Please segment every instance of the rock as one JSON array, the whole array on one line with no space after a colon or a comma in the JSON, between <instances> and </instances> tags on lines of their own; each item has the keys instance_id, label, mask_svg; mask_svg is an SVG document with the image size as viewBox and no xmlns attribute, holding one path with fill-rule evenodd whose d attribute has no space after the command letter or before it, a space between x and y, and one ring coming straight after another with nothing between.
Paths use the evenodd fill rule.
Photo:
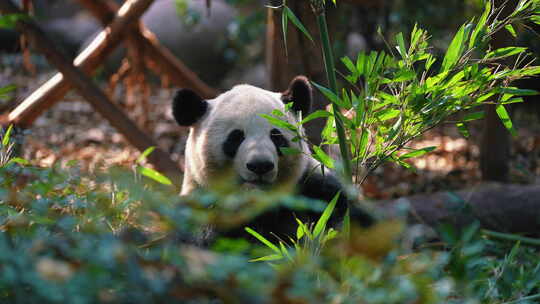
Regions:
<instances>
[{"instance_id":1,"label":"rock","mask_svg":"<svg viewBox=\"0 0 540 304\"><path fill-rule=\"evenodd\" d=\"M142 17L145 26L156 35L160 43L168 49L202 79L212 86L217 86L221 81L230 68L231 64L227 64L224 49L226 42L229 23L233 20L235 13L234 9L222 0L212 0L210 15L208 14L205 1L188 1L187 16L179 16L175 1L165 0L157 0ZM107 74L114 73L119 66L125 51L115 51L108 59L105 70ZM196 16L197 21L189 25L185 18L194 19L188 16ZM94 38L97 33L83 43L83 50Z\"/></svg>"},{"instance_id":2,"label":"rock","mask_svg":"<svg viewBox=\"0 0 540 304\"><path fill-rule=\"evenodd\" d=\"M52 20L43 24L43 27L55 42L59 43L70 56L75 57L78 51L85 41L100 29L101 27L97 20L85 12L80 12L71 17L61 18Z\"/></svg>"},{"instance_id":3,"label":"rock","mask_svg":"<svg viewBox=\"0 0 540 304\"><path fill-rule=\"evenodd\" d=\"M158 38L161 43L168 48L201 78L212 85L218 84L228 70L224 53L228 25L232 21L235 14L234 9L221 0L212 0L210 14L208 14L205 1L188 1L188 13L197 16L198 20L195 24L189 25L182 21L182 17L178 15L175 5L175 1L165 0L159 0L152 5L148 11L144 14L142 19L145 24Z\"/></svg>"}]
</instances>

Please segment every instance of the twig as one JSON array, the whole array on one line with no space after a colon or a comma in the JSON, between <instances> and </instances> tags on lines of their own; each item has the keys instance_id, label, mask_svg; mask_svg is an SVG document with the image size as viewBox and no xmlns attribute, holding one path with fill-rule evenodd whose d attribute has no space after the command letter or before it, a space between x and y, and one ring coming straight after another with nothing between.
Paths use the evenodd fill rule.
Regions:
<instances>
[{"instance_id":1,"label":"twig","mask_svg":"<svg viewBox=\"0 0 540 304\"><path fill-rule=\"evenodd\" d=\"M485 229L484 230L483 228L482 233L487 236L500 239L514 241L518 241L524 244L526 244L536 246L540 246L540 239L525 237L513 234L503 233Z\"/></svg>"}]
</instances>

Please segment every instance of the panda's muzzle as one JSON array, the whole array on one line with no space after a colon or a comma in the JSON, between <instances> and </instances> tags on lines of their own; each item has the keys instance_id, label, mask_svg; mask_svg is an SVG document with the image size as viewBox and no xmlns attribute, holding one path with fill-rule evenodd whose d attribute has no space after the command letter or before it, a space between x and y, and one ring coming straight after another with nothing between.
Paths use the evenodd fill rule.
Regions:
<instances>
[{"instance_id":1,"label":"panda's muzzle","mask_svg":"<svg viewBox=\"0 0 540 304\"><path fill-rule=\"evenodd\" d=\"M252 180L248 181L241 178L239 184L244 187L247 187L247 189L254 188L263 190L267 190L271 188L273 184L270 182L265 181L261 179L256 180Z\"/></svg>"},{"instance_id":2,"label":"panda's muzzle","mask_svg":"<svg viewBox=\"0 0 540 304\"><path fill-rule=\"evenodd\" d=\"M270 161L266 160L254 160L246 163L246 167L251 174L255 178L250 178L249 180L245 178L241 178L241 183L245 185L252 186L258 188L264 188L268 187L273 183L268 179L275 167L274 163Z\"/></svg>"},{"instance_id":3,"label":"panda's muzzle","mask_svg":"<svg viewBox=\"0 0 540 304\"><path fill-rule=\"evenodd\" d=\"M278 163L279 159L274 145L268 136L253 136L245 139L239 150L238 155L235 159L235 167L238 174L244 184L248 184L263 188L274 183L276 178L279 164Z\"/></svg>"},{"instance_id":4,"label":"panda's muzzle","mask_svg":"<svg viewBox=\"0 0 540 304\"><path fill-rule=\"evenodd\" d=\"M261 177L262 176L267 173L273 170L275 166L273 162L265 160L254 160L256 161L251 161L246 164L246 168L250 171Z\"/></svg>"}]
</instances>

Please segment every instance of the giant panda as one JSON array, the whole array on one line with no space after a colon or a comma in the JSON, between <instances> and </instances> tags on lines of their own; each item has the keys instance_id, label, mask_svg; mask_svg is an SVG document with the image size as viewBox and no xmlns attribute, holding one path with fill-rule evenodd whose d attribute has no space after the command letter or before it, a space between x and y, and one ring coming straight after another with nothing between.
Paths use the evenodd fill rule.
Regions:
<instances>
[{"instance_id":1,"label":"giant panda","mask_svg":"<svg viewBox=\"0 0 540 304\"><path fill-rule=\"evenodd\" d=\"M189 89L180 89L173 98L172 112L177 124L190 127L185 150L184 178L182 185L181 195L187 195L198 189L207 188L222 177L222 173L232 169L234 182L240 187L267 189L269 188L292 189L299 195L328 202L343 188L335 174L328 170L323 170L318 162L310 156L310 152L307 142L294 140L295 134L287 129L277 128L260 114L272 115L274 109L286 114L280 118L296 126L299 112L305 117L310 111L312 100L312 89L307 77L297 76L291 81L287 90L283 92L273 92L246 84L238 85L211 100L205 100ZM280 209L255 220L255 227L278 234L291 223L295 222L293 213ZM334 219L338 219L343 215L347 205L347 197L343 192L336 206ZM363 225L371 225L372 219L368 213L357 210L355 213ZM281 153L282 147L295 148L303 152L298 154ZM292 103L291 111L285 111L286 103ZM308 219L314 222L316 214L310 214ZM282 231L289 236L291 231Z\"/></svg>"}]
</instances>

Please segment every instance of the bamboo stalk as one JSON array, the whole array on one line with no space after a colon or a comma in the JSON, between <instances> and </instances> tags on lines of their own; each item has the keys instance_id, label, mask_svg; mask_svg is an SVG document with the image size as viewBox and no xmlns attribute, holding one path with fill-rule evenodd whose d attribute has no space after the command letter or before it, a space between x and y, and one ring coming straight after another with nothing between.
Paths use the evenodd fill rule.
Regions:
<instances>
[{"instance_id":1,"label":"bamboo stalk","mask_svg":"<svg viewBox=\"0 0 540 304\"><path fill-rule=\"evenodd\" d=\"M317 12L317 20L322 44L323 48L324 62L330 89L334 94L338 95L333 53L327 29L326 16L324 12L324 8L319 12ZM343 176L348 183L352 183L352 173L349 152L343 122L341 118L341 109L336 103L332 102L332 107L336 124L336 129L340 151L341 153L343 169Z\"/></svg>"}]
</instances>

